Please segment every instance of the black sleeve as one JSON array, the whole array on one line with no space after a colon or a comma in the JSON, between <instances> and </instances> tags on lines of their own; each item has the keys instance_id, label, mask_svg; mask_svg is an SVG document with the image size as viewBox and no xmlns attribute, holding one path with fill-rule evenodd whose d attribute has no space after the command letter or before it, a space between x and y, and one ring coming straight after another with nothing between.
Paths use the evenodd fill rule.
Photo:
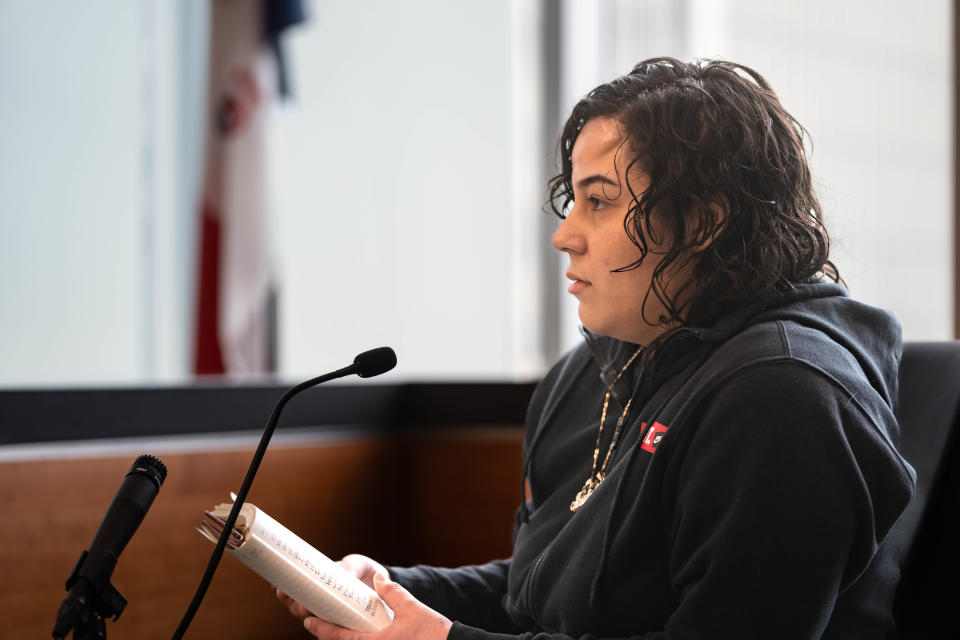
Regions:
<instances>
[{"instance_id":1,"label":"black sleeve","mask_svg":"<svg viewBox=\"0 0 960 640\"><path fill-rule=\"evenodd\" d=\"M496 632L515 632L519 631L507 615L504 606L504 600L507 590L507 574L510 560L498 560L486 564L461 567L454 569L420 566L403 568L389 567L391 578L405 588L421 602L450 619Z\"/></svg>"}]
</instances>

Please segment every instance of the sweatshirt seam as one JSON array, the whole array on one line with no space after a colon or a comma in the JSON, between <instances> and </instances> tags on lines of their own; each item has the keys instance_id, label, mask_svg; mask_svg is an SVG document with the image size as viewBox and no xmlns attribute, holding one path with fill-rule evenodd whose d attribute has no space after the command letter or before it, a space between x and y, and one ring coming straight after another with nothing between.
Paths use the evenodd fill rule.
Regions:
<instances>
[{"instance_id":1,"label":"sweatshirt seam","mask_svg":"<svg viewBox=\"0 0 960 640\"><path fill-rule=\"evenodd\" d=\"M793 355L788 335L786 329L784 321L778 320L776 324L779 331L784 352L788 356L793 358Z\"/></svg>"}]
</instances>

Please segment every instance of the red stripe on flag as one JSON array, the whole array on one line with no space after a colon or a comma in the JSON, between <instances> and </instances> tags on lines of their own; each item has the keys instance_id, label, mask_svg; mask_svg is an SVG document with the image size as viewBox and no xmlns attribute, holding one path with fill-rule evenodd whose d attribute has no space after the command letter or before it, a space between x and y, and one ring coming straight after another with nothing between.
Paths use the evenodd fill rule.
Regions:
<instances>
[{"instance_id":1,"label":"red stripe on flag","mask_svg":"<svg viewBox=\"0 0 960 640\"><path fill-rule=\"evenodd\" d=\"M201 218L201 235L199 265L199 283L197 294L194 355L194 373L199 374L221 374L225 372L218 330L221 230L220 216L208 203L204 202Z\"/></svg>"}]
</instances>

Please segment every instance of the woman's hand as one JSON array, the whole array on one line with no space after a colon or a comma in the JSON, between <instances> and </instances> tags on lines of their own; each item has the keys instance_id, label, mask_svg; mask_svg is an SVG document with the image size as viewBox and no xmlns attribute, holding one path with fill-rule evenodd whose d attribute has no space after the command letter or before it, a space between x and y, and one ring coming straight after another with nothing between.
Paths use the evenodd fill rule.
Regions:
<instances>
[{"instance_id":1,"label":"woman's hand","mask_svg":"<svg viewBox=\"0 0 960 640\"><path fill-rule=\"evenodd\" d=\"M445 640L452 625L451 621L418 601L403 587L386 577L386 573L374 572L374 587L380 597L395 614L392 623L378 632L364 633L346 629L307 614L303 621L304 627L314 636L322 640Z\"/></svg>"}]
</instances>

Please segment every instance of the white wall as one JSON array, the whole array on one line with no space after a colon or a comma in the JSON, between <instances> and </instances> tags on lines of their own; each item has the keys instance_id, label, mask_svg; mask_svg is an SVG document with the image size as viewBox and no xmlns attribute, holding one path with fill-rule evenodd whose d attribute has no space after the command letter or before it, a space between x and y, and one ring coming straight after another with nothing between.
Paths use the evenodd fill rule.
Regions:
<instances>
[{"instance_id":1,"label":"white wall","mask_svg":"<svg viewBox=\"0 0 960 640\"><path fill-rule=\"evenodd\" d=\"M14 1L0 2L0 273L0 385L129 383L183 377L187 366L188 277L192 266L192 205L187 194L191 167L190 128L181 105L190 68L178 66L183 56L191 54L190 27L202 29L203 14L188 3L110 0L87 3Z\"/></svg>"},{"instance_id":2,"label":"white wall","mask_svg":"<svg viewBox=\"0 0 960 640\"><path fill-rule=\"evenodd\" d=\"M320 363L348 361L361 349L387 344L398 350L398 376L421 379L504 378L518 371L514 355L514 285L513 98L511 91L511 6L509 1L463 3L434 0L400 3L382 0L359 3L314 2L309 23L290 34L294 102L288 110L285 214L281 226L281 372L288 377L314 375ZM539 201L520 214L536 220Z\"/></svg>"},{"instance_id":3,"label":"white wall","mask_svg":"<svg viewBox=\"0 0 960 640\"><path fill-rule=\"evenodd\" d=\"M141 236L139 56L116 54L138 52L139 16L137 4L121 0L92 6L62 2L55 21L42 2L0 2L0 85L3 89L0 124L0 193L3 197L0 242L0 312L3 345L0 372L2 382L56 379L65 370L89 380L136 377L142 373L140 346L144 308L140 293L140 271L135 268Z\"/></svg>"}]
</instances>

